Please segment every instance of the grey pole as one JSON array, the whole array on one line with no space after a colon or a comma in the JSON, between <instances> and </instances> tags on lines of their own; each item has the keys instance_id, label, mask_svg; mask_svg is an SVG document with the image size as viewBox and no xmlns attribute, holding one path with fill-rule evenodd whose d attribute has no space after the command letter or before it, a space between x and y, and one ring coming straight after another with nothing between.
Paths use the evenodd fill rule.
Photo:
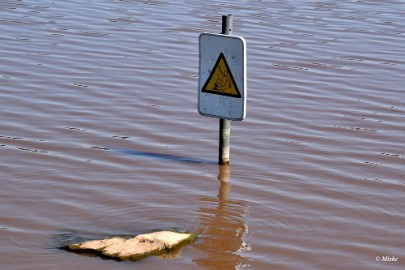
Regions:
<instances>
[{"instance_id":1,"label":"grey pole","mask_svg":"<svg viewBox=\"0 0 405 270\"><path fill-rule=\"evenodd\" d=\"M227 14L229 15L223 15L222 18L222 33L220 34L231 35L232 35L232 29L233 19L233 15L231 14Z\"/></svg>"},{"instance_id":2,"label":"grey pole","mask_svg":"<svg viewBox=\"0 0 405 270\"><path fill-rule=\"evenodd\" d=\"M230 120L220 118L219 133L219 164L229 164L229 160L230 134ZM232 33L233 16L230 14L226 15L222 15L222 32L221 34L227 35L231 35Z\"/></svg>"}]
</instances>

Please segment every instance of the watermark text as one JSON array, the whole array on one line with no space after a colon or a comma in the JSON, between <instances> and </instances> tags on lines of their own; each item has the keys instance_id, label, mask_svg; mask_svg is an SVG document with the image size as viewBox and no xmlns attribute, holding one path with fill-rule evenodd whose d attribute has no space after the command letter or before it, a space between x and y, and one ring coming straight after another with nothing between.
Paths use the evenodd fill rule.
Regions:
<instances>
[{"instance_id":1,"label":"watermark text","mask_svg":"<svg viewBox=\"0 0 405 270\"><path fill-rule=\"evenodd\" d=\"M376 261L379 262L398 262L399 260L399 258L394 256L376 256Z\"/></svg>"}]
</instances>

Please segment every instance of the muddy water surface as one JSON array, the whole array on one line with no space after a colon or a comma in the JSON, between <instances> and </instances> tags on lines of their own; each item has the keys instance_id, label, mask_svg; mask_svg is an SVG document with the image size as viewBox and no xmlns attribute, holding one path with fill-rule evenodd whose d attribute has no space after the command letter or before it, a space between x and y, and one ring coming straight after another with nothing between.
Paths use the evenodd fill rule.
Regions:
<instances>
[{"instance_id":1,"label":"muddy water surface","mask_svg":"<svg viewBox=\"0 0 405 270\"><path fill-rule=\"evenodd\" d=\"M0 0L0 268L5 270L30 269L263 269L405 269L405 45L405 2L401 1L210 1L66 1ZM234 34L242 36L247 40L248 78L247 117L245 121L231 123L231 166L227 168L217 166L217 147L218 119L200 117L197 111L198 35L203 32L220 32L221 14L234 14ZM93 239L119 234L136 234L169 227L199 233L199 240L176 254L170 254L164 258L152 257L140 262L117 262L81 256L56 249L60 243L74 237Z\"/></svg>"}]
</instances>

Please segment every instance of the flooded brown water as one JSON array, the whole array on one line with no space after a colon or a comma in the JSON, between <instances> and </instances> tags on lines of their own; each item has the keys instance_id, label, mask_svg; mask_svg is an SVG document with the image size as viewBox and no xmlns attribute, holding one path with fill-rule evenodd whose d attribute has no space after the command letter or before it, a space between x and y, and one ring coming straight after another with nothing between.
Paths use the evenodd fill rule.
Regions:
<instances>
[{"instance_id":1,"label":"flooded brown water","mask_svg":"<svg viewBox=\"0 0 405 270\"><path fill-rule=\"evenodd\" d=\"M204 1L96 1L0 0L0 269L6 269L332 269L405 269L405 2L400 0L376 1ZM220 32L222 14L234 14L234 34L246 38L248 88L247 117L245 121L231 123L231 164L230 168L217 166L218 120L200 116L197 111L198 37L201 32ZM139 262L117 262L73 254L57 249L62 242L77 237L95 239L118 234L136 234L169 227L199 233L199 241L166 258L152 257Z\"/></svg>"}]
</instances>

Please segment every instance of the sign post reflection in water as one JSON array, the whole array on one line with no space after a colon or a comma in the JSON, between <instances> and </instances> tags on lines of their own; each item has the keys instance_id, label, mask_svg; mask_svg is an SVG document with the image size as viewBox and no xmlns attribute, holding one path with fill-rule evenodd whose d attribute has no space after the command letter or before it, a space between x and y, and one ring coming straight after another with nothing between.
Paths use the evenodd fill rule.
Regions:
<instances>
[{"instance_id":1,"label":"sign post reflection in water","mask_svg":"<svg viewBox=\"0 0 405 270\"><path fill-rule=\"evenodd\" d=\"M202 33L199 38L199 83L198 106L199 113L204 116L220 118L219 147L219 164L229 164L230 129L230 120L236 120L240 121L244 119L246 115L246 48L245 41L242 37L232 36L232 15L223 15L222 20L222 34L216 34Z\"/></svg>"},{"instance_id":2,"label":"sign post reflection in water","mask_svg":"<svg viewBox=\"0 0 405 270\"><path fill-rule=\"evenodd\" d=\"M230 165L219 165L219 170L217 179L220 181L220 185L217 196L201 196L199 200L202 206L199 210L199 228L197 234L203 236L193 246L204 255L193 260L197 265L205 269L210 270L237 269L241 266L249 263L249 260L243 256L243 252L251 250L250 245L244 241L248 232L248 226L245 221L249 204L242 200L235 200L230 198L231 184L229 183L230 173Z\"/></svg>"}]
</instances>

